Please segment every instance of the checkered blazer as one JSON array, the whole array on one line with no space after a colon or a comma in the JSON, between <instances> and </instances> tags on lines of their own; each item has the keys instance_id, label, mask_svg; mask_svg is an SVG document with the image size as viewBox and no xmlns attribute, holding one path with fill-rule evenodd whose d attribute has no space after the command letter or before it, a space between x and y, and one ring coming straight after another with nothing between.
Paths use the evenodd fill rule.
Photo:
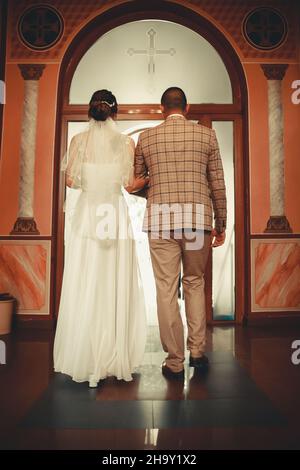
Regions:
<instances>
[{"instance_id":1,"label":"checkered blazer","mask_svg":"<svg viewBox=\"0 0 300 470\"><path fill-rule=\"evenodd\" d=\"M143 231L156 231L171 230L179 228L196 228L196 212L199 208L198 204L202 204L202 213L204 213L204 229L211 231L213 214L214 210L214 226L219 233L226 228L227 210L226 192L222 162L216 137L214 130L187 120L182 116L174 115L168 117L164 123L141 133L136 149L135 158L135 176L148 174L150 179L147 197L147 208L144 220ZM165 220L161 216L153 218L154 206L163 204L173 205L174 211L170 213L169 220ZM176 216L176 210L181 211L184 206L185 216L181 221Z\"/></svg>"}]
</instances>

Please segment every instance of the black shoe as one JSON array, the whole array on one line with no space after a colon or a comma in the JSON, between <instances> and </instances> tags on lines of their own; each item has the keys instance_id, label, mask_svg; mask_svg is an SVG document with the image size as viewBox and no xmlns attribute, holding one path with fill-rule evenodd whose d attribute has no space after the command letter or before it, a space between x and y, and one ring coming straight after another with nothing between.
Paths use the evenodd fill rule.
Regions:
<instances>
[{"instance_id":1,"label":"black shoe","mask_svg":"<svg viewBox=\"0 0 300 470\"><path fill-rule=\"evenodd\" d=\"M171 379L180 380L184 380L184 368L182 371L176 372L172 371L166 364L165 361L162 365L162 373L166 378Z\"/></svg>"},{"instance_id":2,"label":"black shoe","mask_svg":"<svg viewBox=\"0 0 300 470\"><path fill-rule=\"evenodd\" d=\"M207 357L208 356L202 355L204 356L193 358L194 357L190 356L189 364L191 368L192 367L199 369L207 369L209 366L209 361Z\"/></svg>"}]
</instances>

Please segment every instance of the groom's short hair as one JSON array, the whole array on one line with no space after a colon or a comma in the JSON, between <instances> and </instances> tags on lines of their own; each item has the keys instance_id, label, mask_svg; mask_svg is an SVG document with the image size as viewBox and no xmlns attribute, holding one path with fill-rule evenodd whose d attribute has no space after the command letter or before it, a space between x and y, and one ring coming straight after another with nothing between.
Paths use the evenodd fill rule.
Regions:
<instances>
[{"instance_id":1,"label":"groom's short hair","mask_svg":"<svg viewBox=\"0 0 300 470\"><path fill-rule=\"evenodd\" d=\"M161 103L163 107L169 110L176 109L180 109L184 111L187 105L187 100L186 96L184 92L181 88L175 87L169 87L163 94L161 99Z\"/></svg>"}]
</instances>

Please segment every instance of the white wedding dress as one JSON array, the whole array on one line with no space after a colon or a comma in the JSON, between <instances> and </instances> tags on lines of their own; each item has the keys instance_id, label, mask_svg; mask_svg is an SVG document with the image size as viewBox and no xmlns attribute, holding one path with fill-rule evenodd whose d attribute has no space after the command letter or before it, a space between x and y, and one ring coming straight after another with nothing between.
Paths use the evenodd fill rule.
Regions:
<instances>
[{"instance_id":1,"label":"white wedding dress","mask_svg":"<svg viewBox=\"0 0 300 470\"><path fill-rule=\"evenodd\" d=\"M62 166L70 185L80 191L75 207L70 210L66 209L66 217L70 218L70 232L66 248L63 280L57 327L54 346L54 371L68 374L76 382L88 381L91 386L96 386L99 380L111 376L128 381L132 380L132 373L140 365L144 353L146 338L146 315L144 298L136 252L135 242L130 235L131 227L127 205L121 188L129 183L133 176L133 166L134 152L129 138L119 133L112 119L102 122L90 121L89 129L73 138L67 155ZM126 237L127 227L130 233Z\"/></svg>"}]
</instances>

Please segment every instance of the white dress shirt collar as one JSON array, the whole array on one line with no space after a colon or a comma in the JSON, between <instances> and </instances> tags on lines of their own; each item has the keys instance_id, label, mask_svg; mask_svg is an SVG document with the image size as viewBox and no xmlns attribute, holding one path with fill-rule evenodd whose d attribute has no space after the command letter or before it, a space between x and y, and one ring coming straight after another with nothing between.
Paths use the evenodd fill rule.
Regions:
<instances>
[{"instance_id":1,"label":"white dress shirt collar","mask_svg":"<svg viewBox=\"0 0 300 470\"><path fill-rule=\"evenodd\" d=\"M181 114L177 113L172 113L174 114L170 114L167 118L168 119L172 117L180 117L185 119L185 116Z\"/></svg>"}]
</instances>

